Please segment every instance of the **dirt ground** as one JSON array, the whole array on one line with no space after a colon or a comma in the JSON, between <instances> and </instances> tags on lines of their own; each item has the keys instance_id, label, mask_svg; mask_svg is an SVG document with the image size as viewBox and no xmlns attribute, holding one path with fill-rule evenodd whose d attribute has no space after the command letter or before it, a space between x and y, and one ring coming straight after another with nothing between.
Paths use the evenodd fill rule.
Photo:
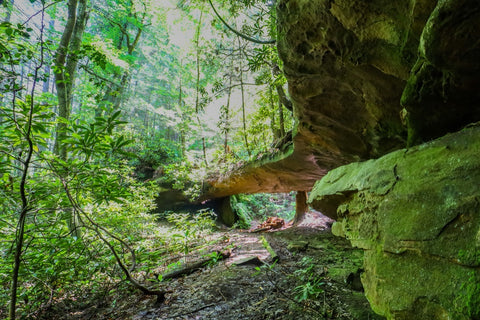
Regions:
<instances>
[{"instance_id":1,"label":"dirt ground","mask_svg":"<svg viewBox=\"0 0 480 320\"><path fill-rule=\"evenodd\" d=\"M141 295L135 292L115 302L115 307L106 307L94 306L81 312L57 317L60 319L128 319L137 320L160 319L216 319L221 320L254 319L350 319L364 320L383 319L372 311L364 295L359 278L361 272L363 254L360 250L352 248L346 240L333 236L329 228L331 221L327 218L316 213L310 213L300 225L267 232L253 233L247 230L215 232L214 236L223 239L214 246L231 247L231 257L214 265L203 268L189 275L174 279L166 283L166 287L169 292L164 303L156 304L155 298ZM280 259L273 265L272 256L262 243L263 236ZM302 292L311 292L302 297ZM308 291L313 286L316 290Z\"/></svg>"}]
</instances>

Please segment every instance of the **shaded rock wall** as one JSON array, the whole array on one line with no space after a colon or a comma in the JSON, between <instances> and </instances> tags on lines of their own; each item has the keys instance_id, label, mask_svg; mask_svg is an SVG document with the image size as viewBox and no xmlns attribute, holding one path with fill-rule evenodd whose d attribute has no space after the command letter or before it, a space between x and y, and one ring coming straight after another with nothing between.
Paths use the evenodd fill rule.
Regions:
<instances>
[{"instance_id":1,"label":"shaded rock wall","mask_svg":"<svg viewBox=\"0 0 480 320\"><path fill-rule=\"evenodd\" d=\"M417 61L413 67L402 97L402 104L408 112L409 144L411 145L440 136L446 133L458 130L465 124L480 119L480 64L480 3L476 0L446 0L440 1L430 16L421 36Z\"/></svg>"},{"instance_id":2,"label":"shaded rock wall","mask_svg":"<svg viewBox=\"0 0 480 320\"><path fill-rule=\"evenodd\" d=\"M478 74L480 67L480 3L476 0L421 0L401 1L379 0L279 0L278 5L278 49L283 62L298 124L297 133L293 140L314 153L320 167L330 169L356 160L374 158L407 145L407 126L409 145L417 144L457 130L468 123L480 120L480 78Z\"/></svg>"},{"instance_id":3,"label":"shaded rock wall","mask_svg":"<svg viewBox=\"0 0 480 320\"><path fill-rule=\"evenodd\" d=\"M480 196L478 183L480 179L480 125L477 124L460 132L448 135L437 140L409 149L402 149L375 160L350 164L331 171L315 185L310 197L312 207L337 220L332 229L336 235L348 237L352 244L365 250L365 273L362 279L367 297L376 312L391 319L480 319Z\"/></svg>"},{"instance_id":4,"label":"shaded rock wall","mask_svg":"<svg viewBox=\"0 0 480 320\"><path fill-rule=\"evenodd\" d=\"M282 0L278 2L278 22L279 28L278 51L284 63L284 71L288 80L290 94L294 104L295 116L298 120L297 134L293 141L300 141L316 155L321 167L333 168L346 163L379 156L404 145L406 136L399 114L401 110L400 98L411 68L416 59L417 48L422 27L413 28L415 24L424 25L429 15L418 11L413 18L411 2L371 1Z\"/></svg>"},{"instance_id":5,"label":"shaded rock wall","mask_svg":"<svg viewBox=\"0 0 480 320\"><path fill-rule=\"evenodd\" d=\"M419 144L459 130L468 124L480 120L480 2L476 0L418 0L400 1L378 0L279 0L277 4L279 38L278 47L284 66L298 124L293 140L296 149L311 153L318 166L331 171L315 185L310 198L312 207L339 221L332 228L337 235L349 237L353 244L366 250L364 283L367 295L374 309L390 319L480 319L480 198L478 184L480 180L480 161L476 158L480 145L480 130L477 126L423 145ZM394 152L402 147L420 146ZM354 162L379 157L362 163Z\"/></svg>"}]
</instances>

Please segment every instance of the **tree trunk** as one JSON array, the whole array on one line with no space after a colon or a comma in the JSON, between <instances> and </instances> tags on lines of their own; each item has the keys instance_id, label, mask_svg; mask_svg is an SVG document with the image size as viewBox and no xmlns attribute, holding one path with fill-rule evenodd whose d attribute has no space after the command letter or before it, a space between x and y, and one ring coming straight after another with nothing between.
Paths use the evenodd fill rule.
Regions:
<instances>
[{"instance_id":1,"label":"tree trunk","mask_svg":"<svg viewBox=\"0 0 480 320\"><path fill-rule=\"evenodd\" d=\"M222 128L224 132L224 153L225 159L227 158L227 154L230 152L228 144L228 141L230 129L230 104L232 89L233 67L233 56L231 59L230 69L232 73L229 78L229 84L227 98L227 102L225 106L223 114L224 120L223 128Z\"/></svg>"},{"instance_id":2,"label":"tree trunk","mask_svg":"<svg viewBox=\"0 0 480 320\"><path fill-rule=\"evenodd\" d=\"M201 107L200 102L200 72L201 74L200 65L200 45L199 47L200 40L200 36L202 23L203 11L201 11L199 19L196 30L195 38L196 52L196 93L195 106L195 110L197 117L197 121L200 129L201 128L201 124L199 116L200 111ZM208 167L208 163L206 153L206 141L205 137L202 131L202 148L205 166Z\"/></svg>"},{"instance_id":3,"label":"tree trunk","mask_svg":"<svg viewBox=\"0 0 480 320\"><path fill-rule=\"evenodd\" d=\"M30 174L33 159L34 149L34 144L32 134L33 119L35 102L34 97L39 71L43 68L44 60L44 49L43 34L44 30L43 23L43 12L40 33L40 41L41 45L40 60L36 66L33 73L33 82L30 94L31 98L24 128L21 132L27 143L26 155L22 162L21 177L19 188L21 203L21 207L18 218L15 241L15 245L14 262L12 274L12 282L10 294L9 320L15 320L16 314L17 293L20 268L24 247L25 225L28 213L32 210L32 205L29 198L27 180Z\"/></svg>"},{"instance_id":4,"label":"tree trunk","mask_svg":"<svg viewBox=\"0 0 480 320\"><path fill-rule=\"evenodd\" d=\"M66 160L68 151L66 145L62 142L67 136L67 122L72 111L73 88L77 66L79 58L77 54L82 42L82 38L88 18L87 4L87 0L69 0L68 5L68 19L57 50L54 64L55 86L56 84L58 103L58 118L62 120L58 122L56 129L56 135L54 147L54 153L58 155L62 160ZM80 231L74 210L68 207L64 212L67 225L73 236L80 237Z\"/></svg>"},{"instance_id":5,"label":"tree trunk","mask_svg":"<svg viewBox=\"0 0 480 320\"><path fill-rule=\"evenodd\" d=\"M292 102L288 99L286 95L282 85L276 85L276 88L279 99L281 103L284 106L290 111L293 112L293 106Z\"/></svg>"},{"instance_id":6,"label":"tree trunk","mask_svg":"<svg viewBox=\"0 0 480 320\"><path fill-rule=\"evenodd\" d=\"M72 102L72 92L78 60L76 53L81 46L82 38L88 18L87 5L87 0L69 0L68 5L68 17L66 26L61 38L56 54L55 63L55 82L57 91L58 103L58 117L66 121L60 121L57 126L54 152L62 159L67 159L67 148L61 143L66 137L67 124L65 123L70 117Z\"/></svg>"},{"instance_id":7,"label":"tree trunk","mask_svg":"<svg viewBox=\"0 0 480 320\"><path fill-rule=\"evenodd\" d=\"M293 225L298 225L303 219L305 215L308 210L307 197L307 192L305 191L297 191L296 196L296 210L295 215L293 221Z\"/></svg>"},{"instance_id":8,"label":"tree trunk","mask_svg":"<svg viewBox=\"0 0 480 320\"><path fill-rule=\"evenodd\" d=\"M279 101L278 105L279 117L279 133L282 138L285 136L285 124L284 119L283 106L280 100Z\"/></svg>"},{"instance_id":9,"label":"tree trunk","mask_svg":"<svg viewBox=\"0 0 480 320\"><path fill-rule=\"evenodd\" d=\"M129 71L125 70L123 74L117 73L113 75L117 78L121 78L119 85L112 84L106 91L102 100L101 106L115 110L119 109L124 97L124 93L127 87L131 77ZM138 44L142 34L144 25L143 25L146 12L143 12L143 17L139 18L137 16L138 13L130 14L129 19L133 18L137 20L135 25L137 29L132 41L132 39L127 29L130 22L125 22L122 24L117 24L120 30L121 36L117 45L117 49L121 50L124 42L126 42L127 52L129 56L133 54ZM102 109L97 108L95 112L95 116L98 117L102 115ZM130 2L130 13L134 11L134 7L133 2Z\"/></svg>"},{"instance_id":10,"label":"tree trunk","mask_svg":"<svg viewBox=\"0 0 480 320\"><path fill-rule=\"evenodd\" d=\"M50 90L50 83L51 69L50 64L45 64L44 69L45 77L45 81L43 82L42 91L44 93L48 93ZM54 26L55 22L54 20L50 20L49 23L49 32L54 32ZM46 56L47 59L51 56L47 53Z\"/></svg>"},{"instance_id":11,"label":"tree trunk","mask_svg":"<svg viewBox=\"0 0 480 320\"><path fill-rule=\"evenodd\" d=\"M6 10L6 15L4 21L5 22L10 22L11 16L12 11L14 6L14 0L3 0L6 1L2 3Z\"/></svg>"},{"instance_id":12,"label":"tree trunk","mask_svg":"<svg viewBox=\"0 0 480 320\"><path fill-rule=\"evenodd\" d=\"M243 126L243 133L245 145L246 150L248 154L248 156L251 156L251 153L248 141L247 130L246 120L245 103L244 93L243 72L243 67L241 62L243 57L240 37L238 37L239 48L240 52L240 64L239 68L240 72L240 78L241 100L242 116Z\"/></svg>"},{"instance_id":13,"label":"tree trunk","mask_svg":"<svg viewBox=\"0 0 480 320\"><path fill-rule=\"evenodd\" d=\"M276 120L275 115L276 111L274 98L273 91L271 87L269 87L269 96L271 107L271 111L269 112L270 116L270 126L273 136L274 143L277 139L279 139L282 137L279 135L279 131L276 127Z\"/></svg>"},{"instance_id":14,"label":"tree trunk","mask_svg":"<svg viewBox=\"0 0 480 320\"><path fill-rule=\"evenodd\" d=\"M186 128L185 130L186 124L186 118L182 109L183 102L182 81L181 74L180 76L179 89L179 93L177 109L177 113L181 116L180 131L180 140L181 146L182 158L185 158L186 152L186 136L185 138L186 132Z\"/></svg>"},{"instance_id":15,"label":"tree trunk","mask_svg":"<svg viewBox=\"0 0 480 320\"><path fill-rule=\"evenodd\" d=\"M196 54L196 94L195 107L195 111L198 115L200 104L199 100L200 90L200 49L199 45L200 41L201 24L202 24L203 11L201 11L199 19L196 30L195 38Z\"/></svg>"}]
</instances>

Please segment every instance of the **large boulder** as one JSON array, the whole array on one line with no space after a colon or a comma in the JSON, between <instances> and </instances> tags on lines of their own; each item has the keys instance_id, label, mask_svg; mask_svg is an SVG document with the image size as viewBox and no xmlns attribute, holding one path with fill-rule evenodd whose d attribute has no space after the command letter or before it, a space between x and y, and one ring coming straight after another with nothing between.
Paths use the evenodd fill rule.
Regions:
<instances>
[{"instance_id":1,"label":"large boulder","mask_svg":"<svg viewBox=\"0 0 480 320\"><path fill-rule=\"evenodd\" d=\"M365 272L362 279L366 295L375 311L389 319L480 319L480 158L478 154L480 147L480 125L476 124L459 132L447 135L437 140L408 149L399 150L375 160L349 164L331 171L315 185L310 196L310 206L337 220L332 229L336 235L348 238L352 244L365 250Z\"/></svg>"},{"instance_id":2,"label":"large boulder","mask_svg":"<svg viewBox=\"0 0 480 320\"><path fill-rule=\"evenodd\" d=\"M400 99L411 69L417 58L417 51L421 33L426 22L435 5L436 0L406 1L374 0L370 1L340 0L280 0L277 5L278 21L278 50L283 63L283 69L288 80L289 90L298 124L294 141L310 150L321 167L330 169L354 161L376 157L405 146L406 132L400 117L401 110Z\"/></svg>"}]
</instances>

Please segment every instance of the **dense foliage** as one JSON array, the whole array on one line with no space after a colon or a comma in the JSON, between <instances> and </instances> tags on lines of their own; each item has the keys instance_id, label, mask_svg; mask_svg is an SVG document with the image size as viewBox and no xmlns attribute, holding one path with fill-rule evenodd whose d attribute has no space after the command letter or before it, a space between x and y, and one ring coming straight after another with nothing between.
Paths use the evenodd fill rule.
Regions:
<instances>
[{"instance_id":1,"label":"dense foliage","mask_svg":"<svg viewBox=\"0 0 480 320\"><path fill-rule=\"evenodd\" d=\"M144 292L154 292L144 284L153 265L162 263L162 255L169 250L187 251L198 227L208 225L208 215L201 214L189 225L186 216L173 215L171 221L178 226L179 235L168 237L158 234L154 216L148 213L154 206L156 184L151 181L160 176L162 180L193 195L198 194L199 182L210 170L227 170L267 152L276 152L272 145L292 129L293 124L283 87L285 83L275 46L275 9L270 1L182 1L110 0L96 3L84 0L46 1L9 0L0 4L0 244L0 306L0 318L33 317L59 299L114 290L118 283L129 283ZM250 205L255 206L261 199L253 199Z\"/></svg>"}]
</instances>

